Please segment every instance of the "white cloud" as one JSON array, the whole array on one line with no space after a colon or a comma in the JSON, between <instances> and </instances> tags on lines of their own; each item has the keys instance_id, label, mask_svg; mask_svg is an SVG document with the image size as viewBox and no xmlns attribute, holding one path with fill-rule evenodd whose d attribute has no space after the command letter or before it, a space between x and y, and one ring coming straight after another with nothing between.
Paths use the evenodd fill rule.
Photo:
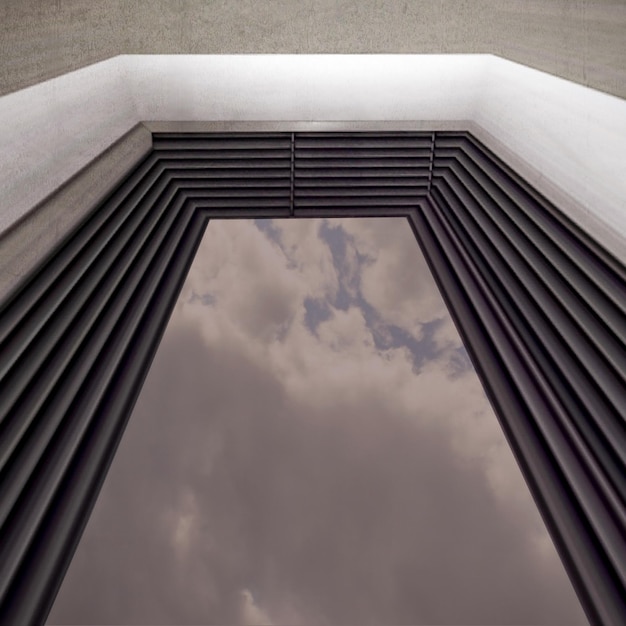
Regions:
<instances>
[{"instance_id":1,"label":"white cloud","mask_svg":"<svg viewBox=\"0 0 626 626\"><path fill-rule=\"evenodd\" d=\"M191 532L193 521L193 514L189 513L183 513L178 517L175 528L173 540L176 547L179 551L184 556L188 549L190 544Z\"/></svg>"},{"instance_id":2,"label":"white cloud","mask_svg":"<svg viewBox=\"0 0 626 626\"><path fill-rule=\"evenodd\" d=\"M455 350L462 347L463 344L458 331L450 315L443 315L438 325L435 329L433 338L436 346L439 350Z\"/></svg>"},{"instance_id":3,"label":"white cloud","mask_svg":"<svg viewBox=\"0 0 626 626\"><path fill-rule=\"evenodd\" d=\"M383 350L377 348L362 311L354 305L344 312L331 305L338 288L338 277L329 248L320 236L321 220L274 221L280 236L280 245L272 241L249 221L211 222L185 287L185 295L178 304L181 323L193 323L201 327L208 345L237 350L275 376L291 400L301 405L331 408L340 405L383 405L417 424L435 424L447 433L454 450L463 458L482 460L491 489L503 501L529 501L519 471L473 369L451 376L450 360L461 343L410 229L403 220L350 220L333 221L332 227L342 227L348 234L348 262L355 273L357 251L372 260L364 269L361 282L364 296L385 322L398 325L416 338L422 335L421 324L441 318L433 339L442 352L416 372L408 348L401 347ZM325 297L332 317L320 323L315 337L305 325L305 297ZM220 305L210 316L200 301L188 301L191 292L212 294Z\"/></svg>"},{"instance_id":4,"label":"white cloud","mask_svg":"<svg viewBox=\"0 0 626 626\"><path fill-rule=\"evenodd\" d=\"M240 594L240 600L241 624L244 626L272 626L274 623L266 611L265 611L256 603L252 594L248 589L243 589Z\"/></svg>"},{"instance_id":5,"label":"white cloud","mask_svg":"<svg viewBox=\"0 0 626 626\"><path fill-rule=\"evenodd\" d=\"M321 221L276 221L271 240L250 221L211 222L111 471L104 520L94 519L84 548L66 579L75 585L60 597L73 621L129 622L280 624L458 622L470 615L473 622L494 623L517 615L522 623L540 623L536 616L552 609L548 623L577 622L572 592L475 373L459 363L459 340L450 321L440 322L417 369L409 346L381 349L373 337L392 322L420 338L423 320L437 319L442 307L409 229L403 221L346 221L341 228L350 233L342 266L334 268L332 251L322 237ZM318 298L330 315L312 333L305 322L305 298ZM351 296L347 310L334 306L339 288ZM359 285L374 310L360 306ZM360 281L363 257L370 260ZM104 540L115 536L118 546Z\"/></svg>"},{"instance_id":6,"label":"white cloud","mask_svg":"<svg viewBox=\"0 0 626 626\"><path fill-rule=\"evenodd\" d=\"M406 220L402 219L382 219L360 220L352 219L342 221L343 228L352 237L352 245L371 260L363 269L361 277L361 291L364 297L387 323L396 325L418 339L422 337L422 324L443 318L446 314L446 308L437 290L431 288L432 278L428 267Z\"/></svg>"},{"instance_id":7,"label":"white cloud","mask_svg":"<svg viewBox=\"0 0 626 626\"><path fill-rule=\"evenodd\" d=\"M342 277L349 281L358 275L357 253L370 259L361 276L361 292L385 324L395 324L417 338L423 336L422 323L441 319L433 338L439 353L416 372L410 351L405 347L378 349L361 309L357 305L341 311L332 305L339 287L339 271L333 266L331 251L320 235L321 221L299 220L275 223L280 243L271 240L250 222L212 222L186 284L178 306L178 324L193 324L201 329L208 348L239 353L278 380L290 404L303 408L291 419L314 412L318 417L344 406L365 414L376 405L415 424L416 430L425 424L444 432L458 458L481 462L485 480L502 507L527 520L531 548L548 564L554 550L477 377L473 370L457 371L453 364L461 342L407 224L398 220L343 220L340 225L349 235ZM319 323L315 336L306 325L304 301L307 297L325 298L331 316ZM246 589L242 595L244 623L271 623L269 614L259 607ZM198 300L189 299L192 292L212 295L218 303L207 316L207 307ZM183 515L176 529L177 543L182 544L190 522Z\"/></svg>"},{"instance_id":8,"label":"white cloud","mask_svg":"<svg viewBox=\"0 0 626 626\"><path fill-rule=\"evenodd\" d=\"M291 221L277 220L273 221L280 234L281 247L288 261L293 273L298 276L298 283L302 290L302 294L312 298L334 298L338 289L338 278L330 249L320 239L319 232L322 224L322 220L311 220L301 219Z\"/></svg>"}]
</instances>

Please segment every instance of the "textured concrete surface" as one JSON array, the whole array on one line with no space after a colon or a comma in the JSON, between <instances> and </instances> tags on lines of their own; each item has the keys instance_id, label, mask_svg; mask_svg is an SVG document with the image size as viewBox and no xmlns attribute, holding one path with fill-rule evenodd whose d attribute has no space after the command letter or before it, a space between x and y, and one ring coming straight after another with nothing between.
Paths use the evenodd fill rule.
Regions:
<instances>
[{"instance_id":1,"label":"textured concrete surface","mask_svg":"<svg viewBox=\"0 0 626 626\"><path fill-rule=\"evenodd\" d=\"M140 121L128 87L122 58L118 57L90 66L0 98L0 232L56 189Z\"/></svg>"},{"instance_id":2,"label":"textured concrete surface","mask_svg":"<svg viewBox=\"0 0 626 626\"><path fill-rule=\"evenodd\" d=\"M32 210L25 214L10 228L0 234L0 302L4 299L37 264L54 247L104 198L152 148L152 135L143 125L138 124Z\"/></svg>"},{"instance_id":3,"label":"textured concrete surface","mask_svg":"<svg viewBox=\"0 0 626 626\"><path fill-rule=\"evenodd\" d=\"M626 4L625 0L394 0L141 0L111 0L101 3L90 0L3 0L0 4L0 96L118 54L325 53L492 53L626 99Z\"/></svg>"}]
</instances>

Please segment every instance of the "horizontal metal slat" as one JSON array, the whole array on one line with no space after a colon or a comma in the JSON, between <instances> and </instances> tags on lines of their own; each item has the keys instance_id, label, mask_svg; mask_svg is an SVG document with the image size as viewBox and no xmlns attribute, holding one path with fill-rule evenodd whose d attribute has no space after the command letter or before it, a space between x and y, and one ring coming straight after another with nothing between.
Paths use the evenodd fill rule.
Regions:
<instances>
[{"instance_id":1,"label":"horizontal metal slat","mask_svg":"<svg viewBox=\"0 0 626 626\"><path fill-rule=\"evenodd\" d=\"M291 164L290 156L287 152L284 156L271 156L267 158L257 157L250 155L245 158L234 159L216 158L212 158L211 152L195 151L190 155L188 151L182 151L176 152L172 151L164 152L160 151L156 153L158 159L170 161L179 161L178 167L181 167L181 162L186 163L187 160L201 161L203 166L208 169L234 169L238 170L255 169L277 169L275 168L290 170Z\"/></svg>"},{"instance_id":2,"label":"horizontal metal slat","mask_svg":"<svg viewBox=\"0 0 626 626\"><path fill-rule=\"evenodd\" d=\"M318 206L323 207L333 206L339 209L343 206L349 207L360 206L416 206L420 200L414 196L387 196L373 197L372 196L349 196L340 198L334 197L296 197L294 201L296 207Z\"/></svg>"},{"instance_id":3,"label":"horizontal metal slat","mask_svg":"<svg viewBox=\"0 0 626 626\"><path fill-rule=\"evenodd\" d=\"M100 228L110 220L121 207L122 202L138 202L148 191L153 183L163 170L159 166L155 157L148 155L145 159L121 185L106 199L99 206L79 229L82 237L75 237L73 233L68 233L68 237L41 264L36 273L24 282L21 289L0 306L0 348L17 325L21 324L28 312L50 287L83 247L90 245L90 241L96 236Z\"/></svg>"},{"instance_id":4,"label":"horizontal metal slat","mask_svg":"<svg viewBox=\"0 0 626 626\"><path fill-rule=\"evenodd\" d=\"M300 207L296 206L292 214L285 217L308 218L338 218L336 217L363 218L400 217L405 217L415 208L416 203L409 206L405 205L392 206L388 205L377 205L367 206L356 204L352 206L343 205L339 206L322 206L315 204L310 206Z\"/></svg>"},{"instance_id":5,"label":"horizontal metal slat","mask_svg":"<svg viewBox=\"0 0 626 626\"><path fill-rule=\"evenodd\" d=\"M411 187L403 186L391 187L393 186L381 187L376 186L358 187L343 187L331 186L325 187L320 185L306 188L296 187L295 194L295 198L314 197L335 197L339 198L346 197L387 197L404 196L414 198L417 186Z\"/></svg>"},{"instance_id":6,"label":"horizontal metal slat","mask_svg":"<svg viewBox=\"0 0 626 626\"><path fill-rule=\"evenodd\" d=\"M480 208L469 205L466 209L454 196L454 185L433 192L449 223L456 224L455 230L473 252L474 259L482 257L490 270L483 270L484 276L489 271L493 277L492 290L498 300L508 302L506 307L521 339L527 346L550 385L560 390L560 401L567 411L563 418L563 429L573 432L570 436L581 457L588 457L587 466L590 473L597 472L598 463L610 478L613 487L604 495L609 499L615 498L615 493L619 494L623 507L626 500L626 433L623 427L623 417L619 416L620 407L612 407L609 400L594 383L594 373L581 369L577 359L581 344L570 347L563 342L562 335L571 336L559 310L555 306L549 291L541 288L529 278L531 270L523 257L494 230L480 223ZM572 428L586 432L585 443L578 439ZM597 491L603 491L607 483L601 480ZM622 523L626 526L626 517L622 509ZM514 302L524 302L524 307L516 306ZM626 408L626 390L622 395ZM602 414L603 420L595 419Z\"/></svg>"},{"instance_id":7,"label":"horizontal metal slat","mask_svg":"<svg viewBox=\"0 0 626 626\"><path fill-rule=\"evenodd\" d=\"M218 177L215 172L211 172L210 176L204 171L199 170L191 172L183 170L168 169L168 174L171 178L181 189L194 188L205 188L209 189L226 188L255 188L261 190L267 188L285 189L290 190L291 186L291 182L288 176L263 177L253 176L244 178L233 176Z\"/></svg>"},{"instance_id":8,"label":"horizontal metal slat","mask_svg":"<svg viewBox=\"0 0 626 626\"><path fill-rule=\"evenodd\" d=\"M82 312L82 323L72 327L60 351L65 352L64 369L60 372L49 368L41 373L33 386L44 385L45 396L26 395L23 402L15 408L15 417L26 423L34 423L34 427L23 433L16 433L23 441L5 439L2 443L3 457L7 465L0 474L0 490L4 494L0 506L0 528L5 524L14 507L20 492L37 466L41 466L41 460L65 422L76 419L69 407L80 391L84 376L98 361L110 340L115 325L122 317L127 305L126 289L133 289L137 287L154 259L179 212L172 211L159 221L159 232L143 245L139 254L122 260L129 264L121 273L125 282L116 279L112 289L104 289L96 294L95 304ZM121 269L114 265L111 270ZM16 453L9 457L14 448ZM44 463L42 471L47 471Z\"/></svg>"},{"instance_id":9,"label":"horizontal metal slat","mask_svg":"<svg viewBox=\"0 0 626 626\"><path fill-rule=\"evenodd\" d=\"M128 347L129 340L137 331L150 303L154 288L168 267L168 263L185 231L191 217L191 211L176 214L176 227L170 230L167 245L154 247L149 257L151 268L142 280L142 287L129 294L123 290L118 295L118 301L124 306L121 317L105 319L104 324L115 322L117 331L100 335L96 332L91 339L105 347L105 351L89 365L80 363L75 364L87 377L81 387L81 393L60 394L61 405L56 410L65 416L64 427L55 436L56 444L51 442L38 465L40 469L36 481L40 487L29 492L27 497L23 497L12 511L9 526L4 528L0 545L0 603L4 600L10 584L14 581L35 537L42 529L41 524L54 499L70 465L78 452L83 438L93 423L93 417L103 399L110 378L115 375L120 356ZM74 376L66 379L71 386L84 377L79 375L78 379ZM61 408L69 401L74 404L73 408ZM35 516L29 513L33 508L38 512ZM54 410L54 404L48 410ZM88 392L86 385L92 390Z\"/></svg>"},{"instance_id":10,"label":"horizontal metal slat","mask_svg":"<svg viewBox=\"0 0 626 626\"><path fill-rule=\"evenodd\" d=\"M308 158L300 158L295 161L296 170L308 169L312 170L318 168L325 170L331 168L353 168L355 169L366 168L428 168L429 164L429 157L417 157L413 158L395 157L384 158L368 157L361 159L354 157L344 158L328 158L322 161Z\"/></svg>"},{"instance_id":11,"label":"horizontal metal slat","mask_svg":"<svg viewBox=\"0 0 626 626\"><path fill-rule=\"evenodd\" d=\"M217 148L224 147L244 150L286 148L290 148L291 140L291 133L280 133L153 133L153 148L158 149L184 149L198 145L204 145Z\"/></svg>"},{"instance_id":12,"label":"horizontal metal slat","mask_svg":"<svg viewBox=\"0 0 626 626\"><path fill-rule=\"evenodd\" d=\"M136 223L167 188L167 178L159 178L145 195L136 203L127 203L124 216L108 223L107 227L101 227L96 236L89 240L89 245L85 245L85 234L80 232L76 239L83 244L79 252L58 279L25 315L22 321L2 344L0 350L0 380L4 378L9 370L22 356L44 326L48 334L54 333L54 324L49 321L55 316L61 325L65 326L70 323L72 315L63 304L77 300L67 297L72 295L78 282L86 275L96 276L92 273L93 263L100 259L99 255L104 251L105 256L114 254L116 249L123 245L125 240L118 234L127 222ZM114 236L118 237L113 246L108 247ZM86 296L86 292L80 291L81 296ZM0 394L0 405L4 394Z\"/></svg>"},{"instance_id":13,"label":"horizontal metal slat","mask_svg":"<svg viewBox=\"0 0 626 626\"><path fill-rule=\"evenodd\" d=\"M358 131L327 131L323 132L315 131L296 131L295 136L296 142L313 141L321 143L329 141L349 141L356 144L362 142L379 141L415 141L417 140L432 141L432 131L381 130L363 131Z\"/></svg>"},{"instance_id":14,"label":"horizontal metal slat","mask_svg":"<svg viewBox=\"0 0 626 626\"><path fill-rule=\"evenodd\" d=\"M426 202L423 206L428 227L416 213L417 224L432 229L436 245L419 234L419 229L414 231L434 258L439 279L449 271L458 276L458 282L444 288L450 293L460 289L464 295L457 298L454 292L455 319L470 343L470 351L477 360L477 369L485 374L487 388L501 416L505 416L503 427L536 497L545 500L540 509L552 531L556 543L569 567L569 572L578 591L582 594L586 610L595 612L597 623L617 624L626 607L612 559L623 553L620 548L607 552L605 547L619 540L608 510L589 486L579 459L572 457L567 443L553 426L549 417L551 411L545 403L548 399L537 385L533 369L527 370L526 360L515 339L506 328L506 320L486 297L489 292L482 286L460 241L454 239L438 216L436 206ZM589 514L594 520L594 534L599 522L609 535L604 537L603 544L594 545L588 530ZM463 298L471 302L481 322L479 327L473 326L472 313L467 313L467 318L458 314L464 310ZM437 258L443 253L455 270L448 270ZM543 443L533 441L536 431L549 438ZM581 509L581 488L584 492L585 509ZM558 473L564 470L568 473L566 481ZM498 358L503 359L500 372L497 367ZM541 421L528 420L534 416L542 416ZM514 387L510 389L508 379L513 380ZM589 537L589 541L580 541L581 537ZM485 345L483 337L489 339ZM522 405L517 398L523 399Z\"/></svg>"},{"instance_id":15,"label":"horizontal metal slat","mask_svg":"<svg viewBox=\"0 0 626 626\"><path fill-rule=\"evenodd\" d=\"M571 264L578 266L578 270L586 274L594 284L604 292L622 312L626 315L626 297L622 288L626 278L626 268L612 257L567 217L560 212L517 176L505 170L484 150L480 150L474 141L468 141L461 154L467 156L475 166L485 171L487 179L492 181L505 176L511 182L503 192L519 207L524 206L523 215L536 224L534 232L540 237L544 232L543 241L548 233L553 245L560 250L561 254L568 257ZM576 243L572 244L571 236L567 233L574 233L577 240L581 242L583 250L587 251L584 256L584 262L580 263L579 253L582 249ZM495 199L500 196L497 187L493 193ZM542 207L538 210L531 207Z\"/></svg>"},{"instance_id":16,"label":"horizontal metal slat","mask_svg":"<svg viewBox=\"0 0 626 626\"><path fill-rule=\"evenodd\" d=\"M217 152L236 151L239 156L246 157L250 152L260 153L290 150L291 141L289 136L274 140L260 139L231 139L233 140L206 137L202 138L165 140L160 138L154 138L153 143L154 149L160 152L171 151L188 151L193 152L197 150L213 151Z\"/></svg>"},{"instance_id":17,"label":"horizontal metal slat","mask_svg":"<svg viewBox=\"0 0 626 626\"><path fill-rule=\"evenodd\" d=\"M258 181L260 185L264 180L280 180L285 181L290 185L291 172L291 168L267 168L263 167L253 168L230 168L226 169L213 167L210 163L205 160L192 160L188 161L180 160L160 160L160 162L167 171L172 171L179 172L184 169L184 177L196 177L211 180L248 179Z\"/></svg>"},{"instance_id":18,"label":"horizontal metal slat","mask_svg":"<svg viewBox=\"0 0 626 626\"><path fill-rule=\"evenodd\" d=\"M298 153L320 151L349 150L359 151L364 150L406 150L431 151L431 136L421 138L390 137L384 138L329 138L317 139L313 138L305 139L296 134L295 143L295 148Z\"/></svg>"},{"instance_id":19,"label":"horizontal metal slat","mask_svg":"<svg viewBox=\"0 0 626 626\"><path fill-rule=\"evenodd\" d=\"M161 148L156 149L158 155L164 158L176 159L181 158L200 158L215 161L228 161L237 160L242 162L286 159L290 159L291 148L283 149L252 150L234 149L227 149L222 147L213 149L209 146L198 146L184 146L178 149L170 148L167 149Z\"/></svg>"},{"instance_id":20,"label":"horizontal metal slat","mask_svg":"<svg viewBox=\"0 0 626 626\"><path fill-rule=\"evenodd\" d=\"M215 187L197 183L186 185L178 180L177 188L182 193L194 193L202 190L202 196L208 199L222 199L226 198L234 200L240 198L253 199L257 199L261 200L271 198L290 198L290 188L283 186L277 187L241 186L236 185L228 186L217 186Z\"/></svg>"},{"instance_id":21,"label":"horizontal metal slat","mask_svg":"<svg viewBox=\"0 0 626 626\"><path fill-rule=\"evenodd\" d=\"M430 159L430 146L422 149L410 148L381 148L375 147L361 148L349 147L347 148L339 148L311 149L296 148L296 159L353 159L358 160L368 158L419 158Z\"/></svg>"},{"instance_id":22,"label":"horizontal metal slat","mask_svg":"<svg viewBox=\"0 0 626 626\"><path fill-rule=\"evenodd\" d=\"M7 385L8 392L2 395L2 406L6 419L0 430L0 481L3 480L1 472L28 429L60 379L67 374L65 370L88 337L94 325L124 280L132 286L133 277L129 272L132 267L143 268L151 257L146 257L145 251L148 245L158 245L168 231L180 207L170 205L176 194L173 190L169 196L162 198L160 207L153 206L146 219L134 229L132 223L127 226L128 233L124 239L98 258L98 275L72 291L70 306L76 309L75 314L61 313L62 332L55 332L52 339L48 339L48 333L38 339L35 350L16 373L18 378ZM27 390L17 405L18 399ZM177 204L182 205L180 197ZM51 424L48 420L46 428Z\"/></svg>"},{"instance_id":23,"label":"horizontal metal slat","mask_svg":"<svg viewBox=\"0 0 626 626\"><path fill-rule=\"evenodd\" d=\"M385 188L404 188L414 190L421 190L421 188L428 186L428 175L416 176L396 177L323 177L310 178L308 177L297 177L294 182L294 186L295 190L305 192L309 189L338 187L341 188L366 188L370 187Z\"/></svg>"},{"instance_id":24,"label":"horizontal metal slat","mask_svg":"<svg viewBox=\"0 0 626 626\"><path fill-rule=\"evenodd\" d=\"M151 361L204 230L205 220L196 214L189 221L172 254L163 255L149 282L134 296L135 304L142 304L143 314L136 323L132 318L123 327L132 334L128 341L121 342L125 349L121 362L105 392L107 400L99 403L91 421L92 426L83 441L80 454L75 455L60 485L54 508L48 512L41 528L55 537L55 542L38 540L33 543L6 604L6 615L14 623L38 623L45 619L105 476L148 367ZM111 349L109 361L120 361Z\"/></svg>"},{"instance_id":25,"label":"horizontal metal slat","mask_svg":"<svg viewBox=\"0 0 626 626\"><path fill-rule=\"evenodd\" d=\"M290 207L290 200L289 196L283 197L213 197L200 188L194 190L189 190L185 192L186 197L194 200L197 206L212 209L220 209L218 208L230 209L241 208L252 209L256 208L257 212L267 209L281 209Z\"/></svg>"},{"instance_id":26,"label":"horizontal metal slat","mask_svg":"<svg viewBox=\"0 0 626 626\"><path fill-rule=\"evenodd\" d=\"M492 215L497 215L498 220L508 220L520 232L524 232L528 251L537 250L533 256L554 278L551 283L556 291L572 302L574 298L579 300L581 313L590 310L585 327L589 324L602 336L608 328L622 344L626 341L626 298L623 289L615 289L619 280L606 267L602 268L592 252L581 242L566 234L566 230L558 222L552 226L543 219L541 207L527 201L525 211L519 210L519 202L506 193L506 189L498 185L481 170L471 166L473 162L460 158L452 167L462 178L464 169L477 181L473 186L474 192L484 197L489 194L488 204ZM597 271L587 267L585 272L580 265L583 259L594 260ZM614 341L608 340L604 344L608 350ZM602 328L598 326L596 318L604 323Z\"/></svg>"},{"instance_id":27,"label":"horizontal metal slat","mask_svg":"<svg viewBox=\"0 0 626 626\"><path fill-rule=\"evenodd\" d=\"M551 291L583 332L587 334L589 343L597 348L613 369L620 380L620 388L626 383L626 353L624 346L626 339L626 319L597 286L590 281L589 277L569 262L560 249L549 245L540 245L547 234L529 232L524 229L525 223L521 218L515 219L516 207L510 199L507 208L496 209L495 203L480 190L472 189L472 183L468 183L474 196L482 197L482 203L490 217L529 261L535 274ZM462 164L458 163L450 171L463 179ZM615 298L619 299L620 295L616 293ZM590 371L595 372L596 365Z\"/></svg>"},{"instance_id":28,"label":"horizontal metal slat","mask_svg":"<svg viewBox=\"0 0 626 626\"><path fill-rule=\"evenodd\" d=\"M625 387L623 383L626 372L626 346L612 335L602 317L589 311L589 301L580 296L584 290L578 282L571 283L558 272L556 265L550 264L528 235L511 223L507 223L501 211L494 211L488 198L476 199L480 194L475 191L472 197L471 191L458 179L461 185L454 185L455 193L460 194L463 205L481 207L473 213L475 220L483 216L491 238L502 238L502 245L508 245L521 257L520 266L524 266L526 279L532 285L531 294L544 293L552 305L552 315L558 330L561 342L567 344L578 339L578 343L572 347L575 357L584 363L588 354L590 360L585 367L591 380L597 380L605 371L609 379L614 379L612 397L623 399L617 401L616 407L620 410L626 409ZM457 170L452 168L449 175L457 177Z\"/></svg>"},{"instance_id":29,"label":"horizontal metal slat","mask_svg":"<svg viewBox=\"0 0 626 626\"><path fill-rule=\"evenodd\" d=\"M173 139L185 139L189 140L200 139L219 139L227 141L238 141L242 140L249 141L263 140L270 141L280 140L282 138L290 138L291 132L273 130L275 131L242 130L238 131L222 130L214 130L212 131L154 131L152 134L154 141L161 141Z\"/></svg>"},{"instance_id":30,"label":"horizontal metal slat","mask_svg":"<svg viewBox=\"0 0 626 626\"><path fill-rule=\"evenodd\" d=\"M400 178L413 178L420 181L424 176L428 177L428 168L417 168L407 167L403 168L393 167L377 169L372 167L350 168L337 169L322 167L305 169L301 168L295 169L295 180L297 185L299 180L310 179L329 180L345 178L359 178L376 180L380 178L387 179L391 177Z\"/></svg>"}]
</instances>

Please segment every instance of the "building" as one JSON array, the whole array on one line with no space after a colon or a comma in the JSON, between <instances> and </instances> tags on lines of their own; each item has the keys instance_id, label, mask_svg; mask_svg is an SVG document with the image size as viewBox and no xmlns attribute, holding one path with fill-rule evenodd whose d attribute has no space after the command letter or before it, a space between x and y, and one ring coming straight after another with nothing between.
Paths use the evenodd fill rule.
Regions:
<instances>
[{"instance_id":1,"label":"building","mask_svg":"<svg viewBox=\"0 0 626 626\"><path fill-rule=\"evenodd\" d=\"M4 9L2 110L2 297L3 432L2 606L12 623L43 622L114 451L203 226L214 205L196 207L165 164L170 150L186 150L162 132L268 132L266 140L295 164L300 133L315 131L407 131L424 154L424 193L414 199L421 211L403 206L461 328L591 622L616 625L624 615L624 534L623 435L625 206L619 159L625 145L624 9L619 3L557 3L525 9L496 9L497 3L444 3L435 9L424 3L348 3L303 9L297 2L269 11L267 6L240 1L216 11L200 4L154 3L135 10L118 3L105 8L14 4ZM105 212L131 211L143 196L160 195L164 188L183 216L163 233L166 247L143 260L132 254L119 266L112 265L114 245L122 245L113 220ZM451 230L442 216L455 205L449 178L460 156L468 159L466 193L499 197L497 204L528 225L502 248L481 247L494 228L483 221L483 234L464 217ZM481 53L477 56L393 57L136 57L131 54L219 52ZM122 299L112 299L118 284L108 284L110 299L89 299L95 276L129 276ZM263 214L319 214L319 203L307 212L293 190L285 204L268 202ZM91 278L67 261L71 254L89 254L97 237L102 243ZM594 93L486 54L518 61L616 96ZM98 206L96 217L71 241L64 237ZM73 353L82 340L98 363L86 365L87 352ZM31 273L62 243L65 247L39 272ZM532 109L537 97L549 102L551 113ZM285 189L293 189L294 168L285 167ZM39 364L23 354L46 360L49 374L40 375ZM47 436L59 425L59 439L46 449ZM386 201L374 207L374 214L391 214ZM498 293L511 277L521 277L521 283ZM68 316L81 322L66 328L61 321ZM580 407L568 397L573 389L581 396ZM235 203L233 210L244 215L248 204ZM537 297L534 308L525 303L527 293ZM478 264L476 249L489 253ZM474 243L463 242L460 233L467 232ZM100 64L67 73L105 58ZM368 215L361 202L355 212ZM563 220L552 203L568 215ZM581 359L570 367L572 353ZM535 187L520 180L511 167Z\"/></svg>"}]
</instances>

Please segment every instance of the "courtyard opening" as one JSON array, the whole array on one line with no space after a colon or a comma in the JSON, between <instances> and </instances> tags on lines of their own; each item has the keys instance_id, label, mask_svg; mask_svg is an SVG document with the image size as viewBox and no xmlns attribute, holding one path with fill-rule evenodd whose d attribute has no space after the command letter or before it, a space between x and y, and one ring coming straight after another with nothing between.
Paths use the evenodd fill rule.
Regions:
<instances>
[{"instance_id":1,"label":"courtyard opening","mask_svg":"<svg viewBox=\"0 0 626 626\"><path fill-rule=\"evenodd\" d=\"M347 624L586 624L585 617L410 227L404 218L279 220L210 220L100 495L48 620L48 624Z\"/></svg>"}]
</instances>

